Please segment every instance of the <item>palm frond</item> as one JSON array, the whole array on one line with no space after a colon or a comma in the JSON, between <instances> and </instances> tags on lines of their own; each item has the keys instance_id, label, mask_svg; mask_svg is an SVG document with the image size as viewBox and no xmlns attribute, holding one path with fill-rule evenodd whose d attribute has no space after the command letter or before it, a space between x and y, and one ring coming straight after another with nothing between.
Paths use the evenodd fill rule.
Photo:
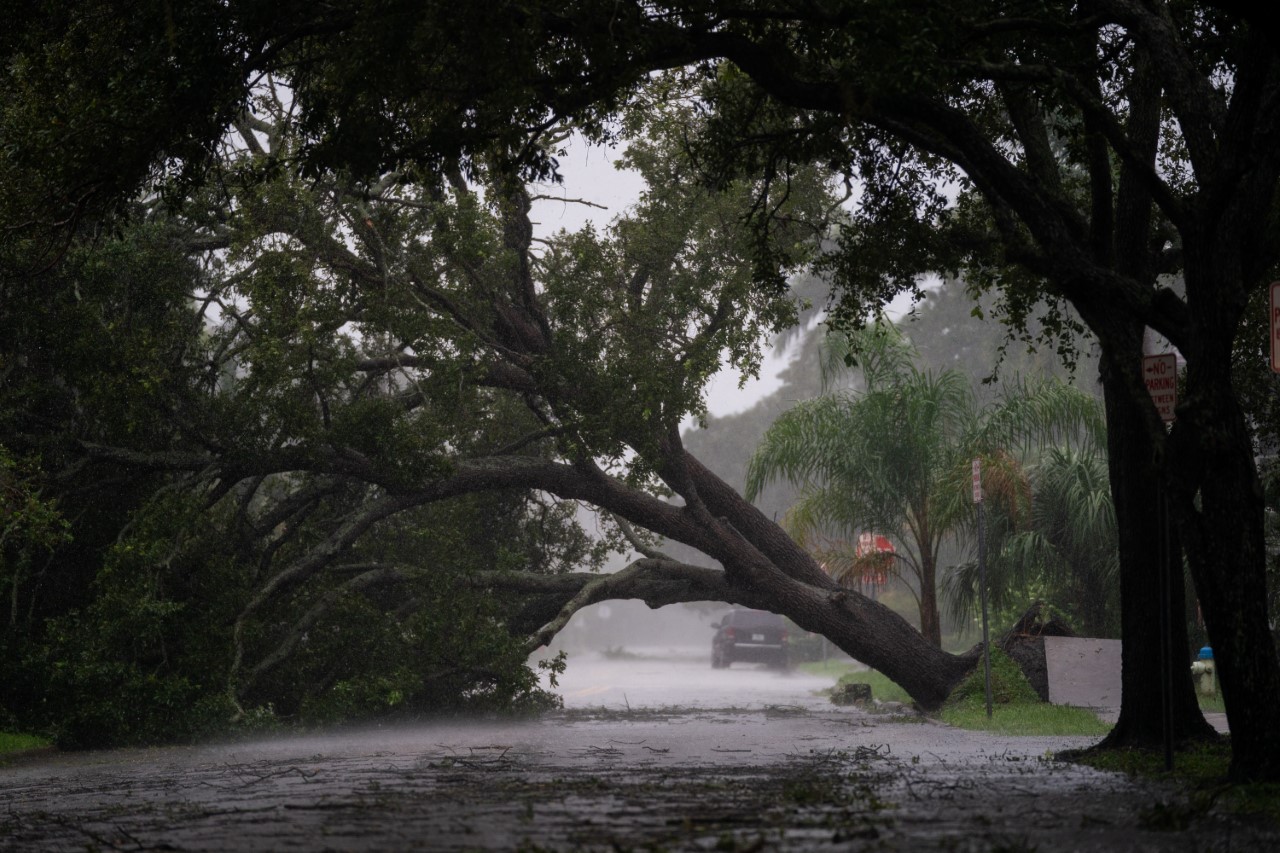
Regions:
<instances>
[{"instance_id":1,"label":"palm frond","mask_svg":"<svg viewBox=\"0 0 1280 853\"><path fill-rule=\"evenodd\" d=\"M1040 379L1034 381L1020 380L1006 388L999 401L984 418L983 428L978 440L987 447L1033 446L1042 447L1053 445L1075 446L1083 449L1100 450L1106 447L1105 418L1101 402L1096 397L1058 379Z\"/></svg>"},{"instance_id":2,"label":"palm frond","mask_svg":"<svg viewBox=\"0 0 1280 853\"><path fill-rule=\"evenodd\" d=\"M872 530L894 536L902 544L897 557L918 576L948 536L963 546L971 538L976 520L969 480L973 458L981 459L992 555L991 580L996 599L1018 595L1031 579L1050 579L1060 590L1075 589L1087 560L1090 572L1108 567L1108 543L1114 542L1114 519L1099 450L1106 445L1102 408L1095 398L1059 381L1021 382L1007 389L997 404L980 409L968 378L955 370L929 371L915 367L915 350L894 327L877 322L856 333L830 336L824 346L824 369L837 372L855 358L866 383L862 392L834 392L798 405L775 421L748 465L747 492L753 498L771 481L783 478L802 488L802 498L788 515L787 526L797 537L840 536L851 542L860 532ZM943 592L956 614L969 610L976 599L976 578L964 562L944 577ZM861 572L856 558L831 551L826 562L838 572Z\"/></svg>"},{"instance_id":3,"label":"palm frond","mask_svg":"<svg viewBox=\"0 0 1280 853\"><path fill-rule=\"evenodd\" d=\"M823 341L821 366L824 388L854 367L860 369L867 389L894 384L898 378L907 374L913 369L918 352L894 324L881 314L862 328L854 331L832 331Z\"/></svg>"}]
</instances>

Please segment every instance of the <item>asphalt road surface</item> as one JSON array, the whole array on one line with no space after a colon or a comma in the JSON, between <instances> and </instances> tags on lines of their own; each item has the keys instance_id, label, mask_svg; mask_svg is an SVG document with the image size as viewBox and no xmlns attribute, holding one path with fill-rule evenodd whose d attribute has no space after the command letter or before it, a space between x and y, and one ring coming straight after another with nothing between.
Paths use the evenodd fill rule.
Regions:
<instances>
[{"instance_id":1,"label":"asphalt road surface","mask_svg":"<svg viewBox=\"0 0 1280 853\"><path fill-rule=\"evenodd\" d=\"M564 679L566 709L534 720L434 720L419 724L181 748L25 755L0 768L0 851L129 851L616 850L1187 851L1280 849L1280 830L1223 813L1212 801L1193 800L1167 786L1051 760L1055 751L1089 744L1082 738L1019 738L956 730L937 723L831 706L810 691L821 684L810 677L749 667L714 672L704 660L574 661Z\"/></svg>"}]
</instances>

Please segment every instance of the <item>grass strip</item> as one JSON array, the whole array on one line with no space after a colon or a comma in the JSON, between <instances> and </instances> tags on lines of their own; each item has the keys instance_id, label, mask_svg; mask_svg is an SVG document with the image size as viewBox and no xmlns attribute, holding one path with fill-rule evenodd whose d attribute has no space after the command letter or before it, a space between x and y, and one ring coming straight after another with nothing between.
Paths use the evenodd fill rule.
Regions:
<instances>
[{"instance_id":1,"label":"grass strip","mask_svg":"<svg viewBox=\"0 0 1280 853\"><path fill-rule=\"evenodd\" d=\"M1041 701L1014 662L997 649L993 657L992 687L993 693L993 717L988 719L985 712L985 688L981 666L955 689L940 715L942 721L955 727L1018 736L1104 736L1111 728L1088 709L1051 705ZM841 684L854 682L871 684L873 697L882 701L895 701L910 705L913 700L901 687L877 671L864 669L847 660L800 664L800 669L811 674L832 676Z\"/></svg>"},{"instance_id":2,"label":"grass strip","mask_svg":"<svg viewBox=\"0 0 1280 853\"><path fill-rule=\"evenodd\" d=\"M51 745L49 740L33 735L4 732L0 732L0 755L15 752L46 747Z\"/></svg>"},{"instance_id":3,"label":"grass strip","mask_svg":"<svg viewBox=\"0 0 1280 853\"><path fill-rule=\"evenodd\" d=\"M993 649L991 657L991 686L993 710L992 717L987 718L984 671L981 664L955 688L942 709L941 719L948 724L959 728L996 732L1009 735L1045 736L1103 736L1110 730L1110 725L1102 722L1095 713L1087 709L1049 704L1042 701L1016 663L999 649Z\"/></svg>"},{"instance_id":4,"label":"grass strip","mask_svg":"<svg viewBox=\"0 0 1280 853\"><path fill-rule=\"evenodd\" d=\"M1187 814L1187 819L1201 816L1216 806L1230 813L1255 816L1280 826L1280 784L1270 783L1236 784L1226 781L1231 759L1230 741L1225 737L1213 743L1198 744L1176 752L1173 771L1165 771L1163 751L1131 749L1115 750L1091 750L1073 754L1069 760L1098 769L1175 782L1186 791L1187 802L1179 808ZM1180 817L1171 813L1163 816L1170 819ZM1152 819L1159 818L1161 814L1153 814Z\"/></svg>"},{"instance_id":5,"label":"grass strip","mask_svg":"<svg viewBox=\"0 0 1280 853\"><path fill-rule=\"evenodd\" d=\"M873 698L882 701L893 701L911 705L913 701L904 689L876 670L864 668L859 664L848 661L828 661L826 662L802 663L798 668L807 673L822 676L830 676L836 678L836 686L852 683L864 683L871 685Z\"/></svg>"},{"instance_id":6,"label":"grass strip","mask_svg":"<svg viewBox=\"0 0 1280 853\"><path fill-rule=\"evenodd\" d=\"M975 707L967 704L944 708L940 718L949 725L959 728L993 732L1009 735L1034 736L1104 736L1112 726L1103 722L1090 710L1076 707L1053 705L1038 701L993 705L993 716L987 718L984 704Z\"/></svg>"}]
</instances>

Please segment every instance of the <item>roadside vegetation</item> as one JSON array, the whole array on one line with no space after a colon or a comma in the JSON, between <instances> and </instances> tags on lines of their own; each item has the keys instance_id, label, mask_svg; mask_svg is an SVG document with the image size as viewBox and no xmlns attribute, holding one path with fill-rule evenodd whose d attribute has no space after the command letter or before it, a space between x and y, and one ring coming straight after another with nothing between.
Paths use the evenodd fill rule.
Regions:
<instances>
[{"instance_id":1,"label":"roadside vegetation","mask_svg":"<svg viewBox=\"0 0 1280 853\"><path fill-rule=\"evenodd\" d=\"M1015 662L999 649L993 649L991 657L991 686L993 714L989 719L986 714L984 670L981 664L955 689L941 711L941 721L959 728L990 731L1012 735L1104 736L1112 727L1101 721L1090 709L1050 704L1041 700Z\"/></svg>"},{"instance_id":2,"label":"roadside vegetation","mask_svg":"<svg viewBox=\"0 0 1280 853\"><path fill-rule=\"evenodd\" d=\"M830 675L836 678L835 688L856 682L871 685L873 699L896 702L910 705L913 701L904 689L876 670L859 668L862 665L846 660L833 660L831 661L800 664L798 668L808 673L816 675Z\"/></svg>"},{"instance_id":3,"label":"roadside vegetation","mask_svg":"<svg viewBox=\"0 0 1280 853\"><path fill-rule=\"evenodd\" d=\"M855 588L875 577L895 574L907 578L916 601L921 633L938 648L944 646L938 587L947 574L942 559L945 546L962 547L975 538L977 517L964 489L974 459L980 459L987 474L986 488L999 517L1026 515L1031 489L1022 459L1035 450L1063 443L1063 450L1088 447L1095 456L1103 440L1101 401L1072 384L1051 378L1003 385L993 403L982 403L969 376L961 370L922 367L919 351L897 326L883 319L859 332L828 336L822 360L824 375L838 376L851 362L858 365L863 387L859 391L836 390L797 404L778 417L766 432L747 469L746 498L755 500L771 482L784 479L800 490L798 501L785 513L784 526L838 582ZM860 537L869 530L888 538L895 547L890 553L864 553Z\"/></svg>"},{"instance_id":4,"label":"roadside vegetation","mask_svg":"<svg viewBox=\"0 0 1280 853\"><path fill-rule=\"evenodd\" d=\"M49 746L50 742L44 738L34 735L6 732L0 731L0 756Z\"/></svg>"},{"instance_id":5,"label":"roadside vegetation","mask_svg":"<svg viewBox=\"0 0 1280 853\"><path fill-rule=\"evenodd\" d=\"M1231 758L1230 740L1226 736L1215 742L1195 745L1178 752L1172 771L1165 770L1163 754L1159 751L1130 749L1101 751L1091 750L1068 755L1069 760L1099 769L1174 782L1184 789L1187 796L1185 803L1179 806L1156 806L1144 816L1144 822L1179 829L1215 808L1235 814L1256 816L1280 825L1280 783L1232 784L1227 781Z\"/></svg>"},{"instance_id":6,"label":"roadside vegetation","mask_svg":"<svg viewBox=\"0 0 1280 853\"><path fill-rule=\"evenodd\" d=\"M986 715L983 671L981 665L959 685L939 713L938 718L948 725L964 729L989 731L1010 735L1104 736L1111 728L1088 709L1050 704L1042 701L1013 661L1001 651L995 650L992 657L992 680L993 714L989 720ZM850 683L871 684L873 699L911 704L911 698L902 688L875 670L857 669L858 664L846 660L800 664L802 671L817 675L830 675L836 678L836 687Z\"/></svg>"},{"instance_id":7,"label":"roadside vegetation","mask_svg":"<svg viewBox=\"0 0 1280 853\"><path fill-rule=\"evenodd\" d=\"M973 730L988 731L1009 735L1044 736L1103 736L1112 728L1089 709L1070 706L1048 704L1037 699L1035 702L1006 705L993 705L993 716L987 719L984 704L945 707L941 713L941 720L954 727Z\"/></svg>"}]
</instances>

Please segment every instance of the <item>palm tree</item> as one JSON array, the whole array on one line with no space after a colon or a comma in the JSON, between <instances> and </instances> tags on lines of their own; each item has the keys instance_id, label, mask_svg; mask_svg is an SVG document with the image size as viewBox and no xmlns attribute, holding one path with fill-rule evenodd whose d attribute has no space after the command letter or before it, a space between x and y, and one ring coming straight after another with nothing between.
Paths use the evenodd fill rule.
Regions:
<instances>
[{"instance_id":1,"label":"palm tree","mask_svg":"<svg viewBox=\"0 0 1280 853\"><path fill-rule=\"evenodd\" d=\"M1029 469L1034 498L1029 524L1013 525L997 517L991 531L987 575L992 605L997 608L1028 605L1027 600L1018 600L1016 591L1036 587L1047 603L1068 615L1074 624L1088 636L1103 637L1118 636L1118 537L1106 462L1100 448L1086 446L1081 448L1051 448ZM952 612L958 616L973 611L978 595L977 565L971 562L960 566L948 577L947 590Z\"/></svg>"},{"instance_id":2,"label":"palm tree","mask_svg":"<svg viewBox=\"0 0 1280 853\"><path fill-rule=\"evenodd\" d=\"M802 542L822 533L833 533L853 542L862 531L885 535L896 543L898 564L913 578L922 634L936 645L942 643L938 604L938 558L943 543L971 526L973 515L968 480L972 458L983 458L989 500L1000 500L1011 514L1025 512L1029 499L1019 459L1009 450L1051 441L1087 428L1101 432L1101 418L1094 399L1064 383L1047 381L1014 387L996 405L979 407L967 377L954 370L921 372L914 364L915 351L892 324L882 321L855 335L831 337L827 373L856 353L866 388L860 392L838 391L801 403L782 415L769 429L748 466L747 493L752 498L773 480L783 478L800 487L802 496L787 516L788 529Z\"/></svg>"}]
</instances>

